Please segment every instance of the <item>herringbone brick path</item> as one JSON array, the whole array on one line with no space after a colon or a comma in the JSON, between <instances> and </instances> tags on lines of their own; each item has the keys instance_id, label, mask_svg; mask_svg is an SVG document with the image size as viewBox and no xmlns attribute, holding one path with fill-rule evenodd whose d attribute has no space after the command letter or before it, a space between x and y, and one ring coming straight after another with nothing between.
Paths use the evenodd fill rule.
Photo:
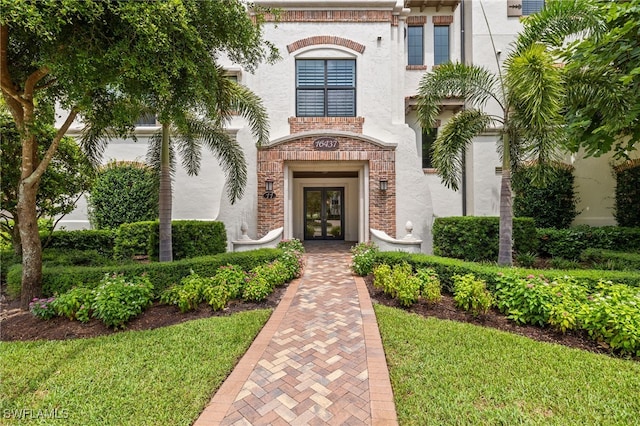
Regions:
<instances>
[{"instance_id":1,"label":"herringbone brick path","mask_svg":"<svg viewBox=\"0 0 640 426\"><path fill-rule=\"evenodd\" d=\"M199 426L212 425L397 425L392 392L381 342L368 292L362 279L351 275L349 268L350 257L344 252L335 254L310 252L306 256L306 265L303 277L291 283L277 309L236 368L218 391L195 424Z\"/></svg>"}]
</instances>

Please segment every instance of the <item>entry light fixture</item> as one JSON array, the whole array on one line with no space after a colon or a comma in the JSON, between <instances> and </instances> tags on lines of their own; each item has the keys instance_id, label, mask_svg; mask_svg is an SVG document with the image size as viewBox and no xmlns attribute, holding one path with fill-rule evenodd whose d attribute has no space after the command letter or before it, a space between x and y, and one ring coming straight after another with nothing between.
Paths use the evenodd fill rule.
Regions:
<instances>
[{"instance_id":1,"label":"entry light fixture","mask_svg":"<svg viewBox=\"0 0 640 426\"><path fill-rule=\"evenodd\" d=\"M274 180L268 177L265 181L265 192L262 197L270 199L277 197L273 189L274 187Z\"/></svg>"},{"instance_id":2,"label":"entry light fixture","mask_svg":"<svg viewBox=\"0 0 640 426\"><path fill-rule=\"evenodd\" d=\"M388 187L388 180L386 177L382 177L379 181L379 187L380 191L385 192L387 191Z\"/></svg>"}]
</instances>

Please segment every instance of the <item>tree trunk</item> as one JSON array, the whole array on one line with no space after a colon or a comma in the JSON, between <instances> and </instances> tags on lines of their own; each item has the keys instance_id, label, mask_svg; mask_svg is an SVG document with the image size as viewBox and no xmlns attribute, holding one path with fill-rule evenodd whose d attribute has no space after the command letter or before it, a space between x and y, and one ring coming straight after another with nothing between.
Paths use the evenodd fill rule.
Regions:
<instances>
[{"instance_id":1,"label":"tree trunk","mask_svg":"<svg viewBox=\"0 0 640 426\"><path fill-rule=\"evenodd\" d=\"M19 257L22 256L22 247L20 235L19 223L19 219L16 214L13 219L14 221L14 225L11 234L11 240L15 255Z\"/></svg>"},{"instance_id":2,"label":"tree trunk","mask_svg":"<svg viewBox=\"0 0 640 426\"><path fill-rule=\"evenodd\" d=\"M19 229L22 246L22 274L21 309L28 310L29 304L33 299L41 296L42 290L42 250L38 230L36 206L36 201L37 185L28 185L23 182L20 185L17 208L18 212L18 219L20 224Z\"/></svg>"},{"instance_id":3,"label":"tree trunk","mask_svg":"<svg viewBox=\"0 0 640 426\"><path fill-rule=\"evenodd\" d=\"M512 266L513 262L512 250L513 244L512 234L513 218L512 202L511 179L511 167L509 137L506 133L503 136L503 159L501 179L500 204L499 241L499 245L498 264L502 266Z\"/></svg>"},{"instance_id":4,"label":"tree trunk","mask_svg":"<svg viewBox=\"0 0 640 426\"><path fill-rule=\"evenodd\" d=\"M163 122L162 128L161 166L160 173L159 216L159 262L172 261L172 231L171 227L172 213L172 194L170 164L170 152L169 125Z\"/></svg>"}]
</instances>

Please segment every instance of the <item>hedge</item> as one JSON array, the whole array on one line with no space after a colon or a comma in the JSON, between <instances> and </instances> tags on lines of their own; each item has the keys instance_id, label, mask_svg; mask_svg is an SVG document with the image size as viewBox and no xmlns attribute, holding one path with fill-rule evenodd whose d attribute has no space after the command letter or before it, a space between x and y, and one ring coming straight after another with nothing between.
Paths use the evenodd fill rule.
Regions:
<instances>
[{"instance_id":1,"label":"hedge","mask_svg":"<svg viewBox=\"0 0 640 426\"><path fill-rule=\"evenodd\" d=\"M496 261L498 257L499 245L499 217L487 217L466 216L462 217L444 217L435 219L433 229L433 237L434 253L439 256L449 257L472 261ZM513 218L513 229L514 251L518 253L525 253L536 252L537 246L536 230L534 221L530 218Z\"/></svg>"},{"instance_id":2,"label":"hedge","mask_svg":"<svg viewBox=\"0 0 640 426\"><path fill-rule=\"evenodd\" d=\"M611 226L599 227L591 227L585 225L561 230L549 228L537 230L539 242L538 251L542 257L559 257L574 260L578 259L581 253L588 248L594 248L630 252L640 252L640 228L632 228Z\"/></svg>"},{"instance_id":3,"label":"hedge","mask_svg":"<svg viewBox=\"0 0 640 426\"><path fill-rule=\"evenodd\" d=\"M224 253L227 247L226 232L223 222L187 220L185 221L172 221L172 244L174 260ZM135 256L148 256L153 260L157 260L159 255L159 222L154 221L123 224L119 226L115 240L114 255L118 258L131 258Z\"/></svg>"},{"instance_id":4,"label":"hedge","mask_svg":"<svg viewBox=\"0 0 640 426\"><path fill-rule=\"evenodd\" d=\"M213 276L219 267L229 264L239 265L243 270L248 271L257 266L274 260L283 252L278 249L262 249L246 252L223 253L216 255L185 259L171 262L151 263L140 263L106 267L61 267L43 268L43 297L48 297L66 292L74 287L95 287L106 274L122 274L127 277L146 275L153 284L155 294L159 295L163 290L174 284L179 283L182 278L193 272L204 277ZM21 265L14 265L7 273L7 289L10 296L14 298L19 297L21 285Z\"/></svg>"},{"instance_id":5,"label":"hedge","mask_svg":"<svg viewBox=\"0 0 640 426\"><path fill-rule=\"evenodd\" d=\"M614 215L617 221L618 225L630 227L640 226L640 158L636 159L630 160L614 168L616 179L615 204Z\"/></svg>"},{"instance_id":6,"label":"hedge","mask_svg":"<svg viewBox=\"0 0 640 426\"><path fill-rule=\"evenodd\" d=\"M640 272L640 253L630 253L614 251L602 249L591 248L584 251L580 254L580 260L588 263L600 269L627 270L635 270Z\"/></svg>"},{"instance_id":7,"label":"hedge","mask_svg":"<svg viewBox=\"0 0 640 426\"><path fill-rule=\"evenodd\" d=\"M116 230L104 229L106 230L95 230L55 231L50 234L47 232L40 233L40 237L44 248L68 250L94 250L103 255L112 258L116 235Z\"/></svg>"},{"instance_id":8,"label":"hedge","mask_svg":"<svg viewBox=\"0 0 640 426\"><path fill-rule=\"evenodd\" d=\"M519 268L506 268L490 265L486 265L449 258L419 254L411 254L400 252L380 252L375 255L375 263L379 264L384 263L391 265L407 262L413 266L414 270L421 268L431 268L436 271L444 288L451 292L453 288L452 276L472 273L478 278L486 281L488 290L495 291L497 272L517 274L526 277L530 275L543 275L549 279L569 275L588 284L593 289L601 279L640 288L640 272L590 270L558 270L550 269L546 270Z\"/></svg>"}]
</instances>

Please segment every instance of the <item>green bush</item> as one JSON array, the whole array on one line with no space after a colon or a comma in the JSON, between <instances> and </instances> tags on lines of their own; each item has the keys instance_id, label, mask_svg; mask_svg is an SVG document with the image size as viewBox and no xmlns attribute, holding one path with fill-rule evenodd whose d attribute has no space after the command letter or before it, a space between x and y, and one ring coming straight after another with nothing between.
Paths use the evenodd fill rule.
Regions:
<instances>
[{"instance_id":1,"label":"green bush","mask_svg":"<svg viewBox=\"0 0 640 426\"><path fill-rule=\"evenodd\" d=\"M631 252L640 252L640 228L630 228L610 226L602 227L591 227L583 225L566 229L538 229L537 234L539 241L538 253L543 257L560 257L565 259L576 260L585 249L594 248Z\"/></svg>"},{"instance_id":2,"label":"green bush","mask_svg":"<svg viewBox=\"0 0 640 426\"><path fill-rule=\"evenodd\" d=\"M493 297L486 287L486 283L482 280L477 279L473 274L468 274L463 276L455 275L452 277L453 281L454 300L457 306L472 313L472 315L476 316L487 313L493 303Z\"/></svg>"},{"instance_id":3,"label":"green bush","mask_svg":"<svg viewBox=\"0 0 640 426\"><path fill-rule=\"evenodd\" d=\"M182 313L197 309L199 305L204 299L204 295L205 289L212 286L212 279L200 277L198 274L193 273L183 278L180 283L164 290L160 297L160 301L165 304L176 305Z\"/></svg>"},{"instance_id":4,"label":"green bush","mask_svg":"<svg viewBox=\"0 0 640 426\"><path fill-rule=\"evenodd\" d=\"M165 289L174 284L179 283L182 278L189 275L192 271L202 276L210 277L214 275L219 267L230 264L236 264L245 271L249 271L256 266L273 261L281 255L283 251L276 249L262 249L247 252L233 253L224 253L212 256L207 256L170 262L154 263L137 263L104 267L63 267L43 268L43 295L50 296L63 293L74 287L79 286L91 288L96 287L105 274L122 274L127 277L133 277L146 275L153 285L158 296ZM14 265L8 272L7 277L8 291L11 297L19 297L21 285L21 265Z\"/></svg>"},{"instance_id":5,"label":"green bush","mask_svg":"<svg viewBox=\"0 0 640 426\"><path fill-rule=\"evenodd\" d=\"M420 281L421 286L420 291L422 297L429 303L438 303L441 299L441 284L437 274L433 268L421 268L417 270L417 276Z\"/></svg>"},{"instance_id":6,"label":"green bush","mask_svg":"<svg viewBox=\"0 0 640 426\"><path fill-rule=\"evenodd\" d=\"M247 277L247 273L243 269L236 265L230 265L220 266L212 278L212 283L214 287L223 286L229 290L229 295L230 299L236 299L241 297L244 285Z\"/></svg>"},{"instance_id":7,"label":"green bush","mask_svg":"<svg viewBox=\"0 0 640 426\"><path fill-rule=\"evenodd\" d=\"M621 270L633 270L640 271L640 253L632 253L622 252L600 249L591 248L583 251L580 255L580 260L589 264L593 268L598 269Z\"/></svg>"},{"instance_id":8,"label":"green bush","mask_svg":"<svg viewBox=\"0 0 640 426\"><path fill-rule=\"evenodd\" d=\"M396 265L393 270L392 278L394 285L395 296L399 301L402 306L408 307L417 302L420 296L421 280L413 274L412 268L407 262L400 265Z\"/></svg>"},{"instance_id":9,"label":"green bush","mask_svg":"<svg viewBox=\"0 0 640 426\"><path fill-rule=\"evenodd\" d=\"M39 319L46 320L53 318L57 314L53 303L56 299L52 297L50 298L42 298L40 299L36 298L31 301L29 305L29 309L32 315Z\"/></svg>"},{"instance_id":10,"label":"green bush","mask_svg":"<svg viewBox=\"0 0 640 426\"><path fill-rule=\"evenodd\" d=\"M367 242L365 243L359 243L351 248L352 258L352 263L351 267L354 273L360 276L365 276L373 272L375 255L378 251L378 247L372 242Z\"/></svg>"},{"instance_id":11,"label":"green bush","mask_svg":"<svg viewBox=\"0 0 640 426\"><path fill-rule=\"evenodd\" d=\"M51 233L40 233L44 250L45 249L76 250L87 251L94 250L106 257L112 257L115 242L116 230L104 229L102 230L55 231Z\"/></svg>"},{"instance_id":12,"label":"green bush","mask_svg":"<svg viewBox=\"0 0 640 426\"><path fill-rule=\"evenodd\" d=\"M483 217L465 216L463 217L444 217L435 219L433 229L433 235L434 253L439 256L449 257L473 261L496 261L498 256L499 242L499 217ZM519 253L535 252L537 248L536 230L534 221L530 218L514 218L513 225L514 252Z\"/></svg>"},{"instance_id":13,"label":"green bush","mask_svg":"<svg viewBox=\"0 0 640 426\"><path fill-rule=\"evenodd\" d=\"M376 265L387 264L392 266L406 261L416 270L423 268L431 268L437 273L443 288L449 292L453 292L453 284L452 275L458 275L473 274L478 278L485 281L489 290L494 291L497 283L496 278L498 272L515 274L521 277L540 274L541 270L514 267L509 268L463 261L458 259L445 258L423 254L411 254L399 252L379 252L374 259ZM627 271L577 270L544 270L544 275L550 280L569 275L586 284L591 290L602 280L609 280L635 287L640 287L640 273Z\"/></svg>"},{"instance_id":14,"label":"green bush","mask_svg":"<svg viewBox=\"0 0 640 426\"><path fill-rule=\"evenodd\" d=\"M138 315L146 308L151 305L153 298L153 284L145 277L140 277L126 278L120 275L107 275L102 279L100 284L94 291L94 297L92 307L94 317L100 319L107 327L122 328L134 317Z\"/></svg>"},{"instance_id":15,"label":"green bush","mask_svg":"<svg viewBox=\"0 0 640 426\"><path fill-rule=\"evenodd\" d=\"M287 277L286 281L289 281L300 276L304 266L304 247L299 239L292 239L290 240L284 240L278 243L277 248L283 252L279 259L285 267Z\"/></svg>"},{"instance_id":16,"label":"green bush","mask_svg":"<svg viewBox=\"0 0 640 426\"><path fill-rule=\"evenodd\" d=\"M618 225L626 227L640 227L640 159L634 159L626 162L614 168L616 179L615 205L614 214L617 221Z\"/></svg>"},{"instance_id":17,"label":"green bush","mask_svg":"<svg viewBox=\"0 0 640 426\"><path fill-rule=\"evenodd\" d=\"M254 269L253 271L249 272L243 291L242 297L245 301L258 302L265 300L273 291L273 286L268 282L266 278L259 273Z\"/></svg>"},{"instance_id":18,"label":"green bush","mask_svg":"<svg viewBox=\"0 0 640 426\"><path fill-rule=\"evenodd\" d=\"M159 193L159 178L158 173L145 164L137 162L114 161L107 164L99 171L91 189L88 199L90 220L95 228L100 229L108 228L114 229L124 223L130 223L143 221L154 220L158 218Z\"/></svg>"},{"instance_id":19,"label":"green bush","mask_svg":"<svg viewBox=\"0 0 640 426\"><path fill-rule=\"evenodd\" d=\"M173 259L177 260L201 256L218 254L226 252L226 231L223 223L216 221L172 221L172 239ZM153 260L157 260L159 256L159 222L147 222L126 223L119 227L115 241L114 254L118 259L126 259L138 256L147 256Z\"/></svg>"},{"instance_id":20,"label":"green bush","mask_svg":"<svg viewBox=\"0 0 640 426\"><path fill-rule=\"evenodd\" d=\"M63 266L107 266L118 265L124 263L115 260L111 257L107 257L101 253L95 250L57 249L45 249L42 254L43 260L43 265L48 267Z\"/></svg>"},{"instance_id":21,"label":"green bush","mask_svg":"<svg viewBox=\"0 0 640 426\"><path fill-rule=\"evenodd\" d=\"M542 171L540 165L535 165L519 167L512 175L512 187L514 192L513 207L514 217L530 217L534 219L536 228L565 228L569 227L578 213L576 209L577 200L575 195L573 167L565 164L558 163L551 168L551 172L542 185L535 184L535 178Z\"/></svg>"},{"instance_id":22,"label":"green bush","mask_svg":"<svg viewBox=\"0 0 640 426\"><path fill-rule=\"evenodd\" d=\"M211 306L214 311L222 310L227 304L231 297L231 292L229 288L225 285L219 285L217 286L208 286L203 289L203 297L206 302Z\"/></svg>"},{"instance_id":23,"label":"green bush","mask_svg":"<svg viewBox=\"0 0 640 426\"><path fill-rule=\"evenodd\" d=\"M81 287L77 287L57 296L53 302L54 308L58 316L64 316L71 320L77 320L81 322L89 322L91 315L91 309L95 295L92 289Z\"/></svg>"}]
</instances>

